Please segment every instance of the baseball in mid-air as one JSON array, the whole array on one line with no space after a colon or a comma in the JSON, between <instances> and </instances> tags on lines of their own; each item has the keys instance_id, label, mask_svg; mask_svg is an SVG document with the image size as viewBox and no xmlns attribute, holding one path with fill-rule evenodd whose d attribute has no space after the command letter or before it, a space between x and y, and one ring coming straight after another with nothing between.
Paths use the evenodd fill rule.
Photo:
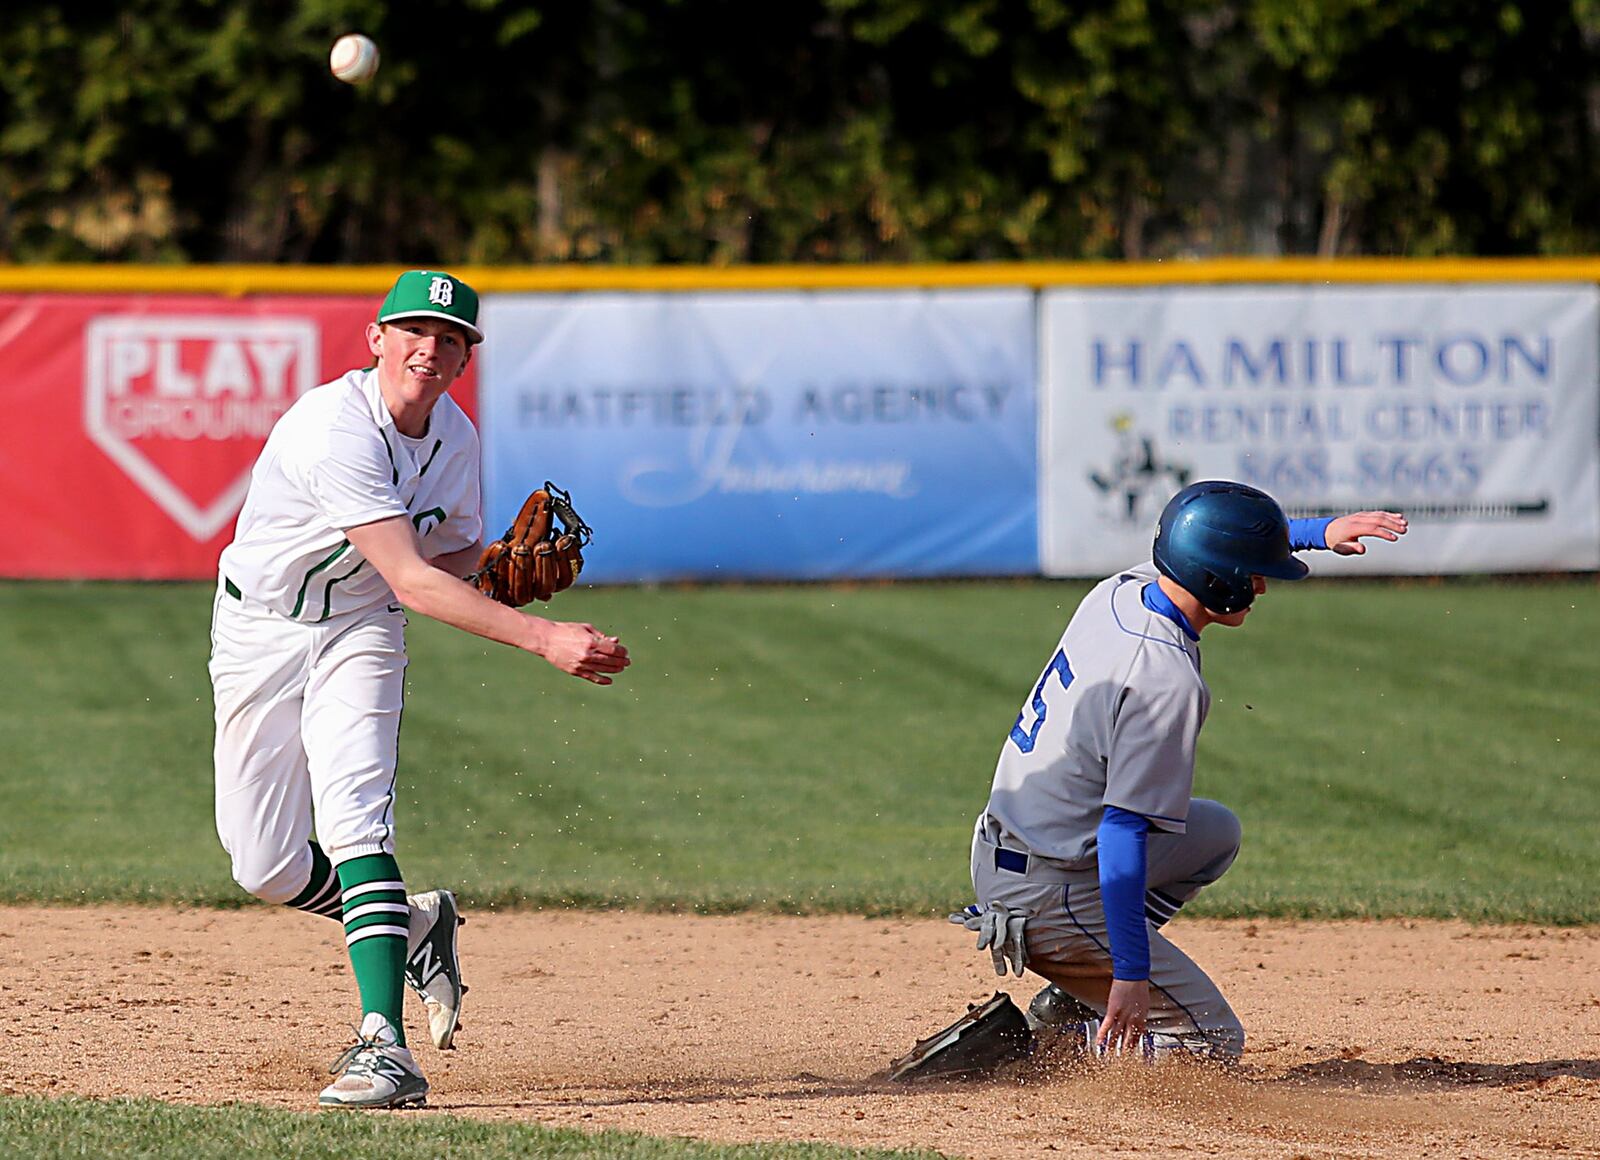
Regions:
<instances>
[{"instance_id":1,"label":"baseball in mid-air","mask_svg":"<svg viewBox=\"0 0 1600 1160\"><path fill-rule=\"evenodd\" d=\"M358 84L368 81L376 74L379 63L379 51L373 40L359 32L342 35L334 44L330 53L330 70L337 79L352 84Z\"/></svg>"}]
</instances>

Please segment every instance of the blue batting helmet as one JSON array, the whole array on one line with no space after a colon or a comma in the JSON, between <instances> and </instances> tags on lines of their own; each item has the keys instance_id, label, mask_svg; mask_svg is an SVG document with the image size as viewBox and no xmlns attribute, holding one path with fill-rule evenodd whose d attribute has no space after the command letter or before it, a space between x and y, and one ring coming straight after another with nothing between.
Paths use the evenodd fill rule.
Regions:
<instances>
[{"instance_id":1,"label":"blue batting helmet","mask_svg":"<svg viewBox=\"0 0 1600 1160\"><path fill-rule=\"evenodd\" d=\"M1303 578L1310 569L1291 554L1287 519L1278 503L1262 491L1240 483L1225 481L1201 481L1184 488L1169 501L1161 516L1152 554L1159 571L1176 582L1215 614L1231 614L1247 608L1254 599L1253 575L1293 581Z\"/></svg>"}]
</instances>

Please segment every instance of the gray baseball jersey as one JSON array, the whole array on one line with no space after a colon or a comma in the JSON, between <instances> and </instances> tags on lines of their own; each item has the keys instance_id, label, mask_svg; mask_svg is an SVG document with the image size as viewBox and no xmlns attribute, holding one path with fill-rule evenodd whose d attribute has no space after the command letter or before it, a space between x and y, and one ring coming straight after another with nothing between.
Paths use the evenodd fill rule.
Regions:
<instances>
[{"instance_id":1,"label":"gray baseball jersey","mask_svg":"<svg viewBox=\"0 0 1600 1160\"><path fill-rule=\"evenodd\" d=\"M1190 806L1197 738L1209 707L1210 695L1201 675L1198 644L1175 621L1145 606L1142 591L1159 576L1152 563L1124 570L1100 583L1083 599L1005 742L996 769L986 814L998 825L1000 845L1048 857L1076 870L1093 864L1103 807L1114 806L1148 817L1156 829L1182 834Z\"/></svg>"}]
</instances>

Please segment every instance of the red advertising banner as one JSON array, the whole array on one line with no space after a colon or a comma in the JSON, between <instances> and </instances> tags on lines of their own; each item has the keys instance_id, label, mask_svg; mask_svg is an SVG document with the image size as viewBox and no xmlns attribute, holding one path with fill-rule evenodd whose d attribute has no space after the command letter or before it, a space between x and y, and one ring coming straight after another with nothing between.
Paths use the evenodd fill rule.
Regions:
<instances>
[{"instance_id":1,"label":"red advertising banner","mask_svg":"<svg viewBox=\"0 0 1600 1160\"><path fill-rule=\"evenodd\" d=\"M0 576L16 578L181 579L212 578L244 497L252 465L276 419L304 392L370 360L363 334L377 301L354 297L229 298L192 296L0 295L0 351L8 370L0 380L0 478L12 527L0 552ZM451 395L475 415L472 368Z\"/></svg>"}]
</instances>

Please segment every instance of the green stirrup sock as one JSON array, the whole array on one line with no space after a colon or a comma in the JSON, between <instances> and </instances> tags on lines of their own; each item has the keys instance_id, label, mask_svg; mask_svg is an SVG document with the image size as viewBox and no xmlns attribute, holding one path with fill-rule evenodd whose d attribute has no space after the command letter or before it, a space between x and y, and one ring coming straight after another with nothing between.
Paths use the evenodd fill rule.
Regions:
<instances>
[{"instance_id":1,"label":"green stirrup sock","mask_svg":"<svg viewBox=\"0 0 1600 1160\"><path fill-rule=\"evenodd\" d=\"M308 844L312 860L311 874L307 887L285 905L311 913L342 921L342 888L337 874L329 859L318 843L311 840Z\"/></svg>"},{"instance_id":2,"label":"green stirrup sock","mask_svg":"<svg viewBox=\"0 0 1600 1160\"><path fill-rule=\"evenodd\" d=\"M363 1007L363 1015L373 1012L381 1013L395 1029L401 1047L406 1043L402 1019L409 911L404 883L394 856L381 854L357 857L340 864L337 869L343 893L343 910L347 944Z\"/></svg>"}]
</instances>

